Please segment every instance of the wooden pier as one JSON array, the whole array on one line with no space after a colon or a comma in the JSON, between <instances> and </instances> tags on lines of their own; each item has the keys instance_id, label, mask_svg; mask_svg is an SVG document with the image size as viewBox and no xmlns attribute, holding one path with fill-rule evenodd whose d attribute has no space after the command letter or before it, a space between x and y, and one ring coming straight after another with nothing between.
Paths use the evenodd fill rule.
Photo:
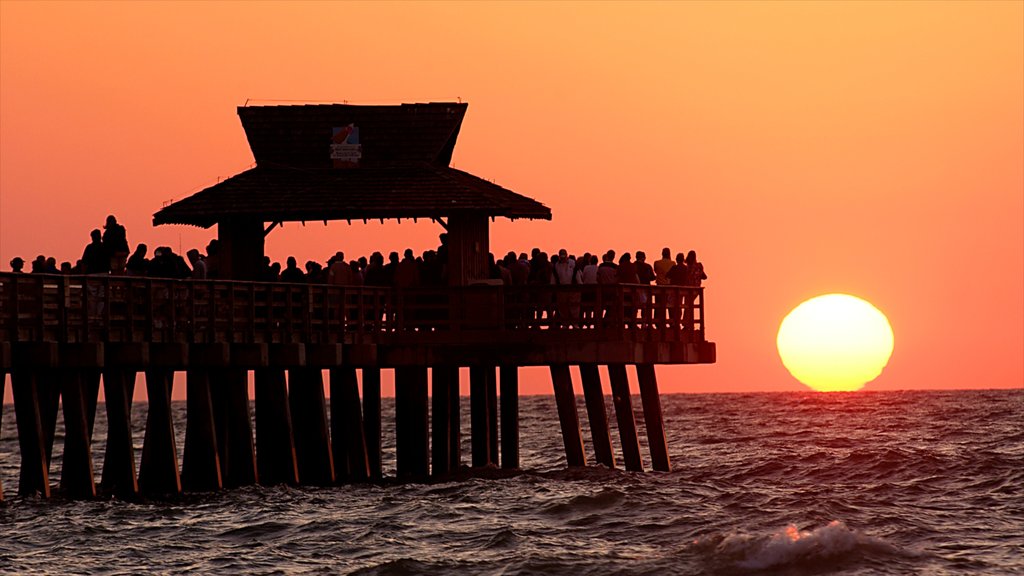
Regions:
<instances>
[{"instance_id":1,"label":"wooden pier","mask_svg":"<svg viewBox=\"0 0 1024 576\"><path fill-rule=\"evenodd\" d=\"M578 366L598 464L616 468L598 365L607 366L626 470L644 469L627 378L627 366L636 366L653 470L670 470L654 365L714 363L717 348L705 338L704 292L700 287L632 285L494 285L488 263L490 221L496 218L551 219L551 211L539 202L449 166L467 105L459 102L391 106L334 105L243 107L237 109L257 166L157 211L153 223L217 227L216 280L168 280L115 275L67 276L0 274L0 376L11 375L21 459L18 494L51 495L49 475L58 412L62 406L65 435L60 491L68 497L171 495L262 483L317 485L381 480L381 370L394 370L397 477L408 481L447 476L465 464L519 468L518 367L549 366L568 466L587 466L570 366ZM444 286L393 288L259 282L266 236L285 222L404 219L432 220L443 228ZM182 463L178 462L170 397L176 372L185 372L187 408ZM142 373L149 405L141 458L136 470L131 405L137 378ZM92 440L100 386L104 392L108 427L101 480L96 483ZM471 458L462 460L459 380L461 367L469 367ZM248 397L251 373L255 398Z\"/></svg>"}]
</instances>

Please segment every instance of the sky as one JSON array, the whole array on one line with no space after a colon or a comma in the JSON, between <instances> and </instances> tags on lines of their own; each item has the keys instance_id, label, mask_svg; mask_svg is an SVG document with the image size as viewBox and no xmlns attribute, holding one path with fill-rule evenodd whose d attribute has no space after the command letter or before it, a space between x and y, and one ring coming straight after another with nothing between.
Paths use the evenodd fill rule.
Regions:
<instances>
[{"instance_id":1,"label":"sky","mask_svg":"<svg viewBox=\"0 0 1024 576\"><path fill-rule=\"evenodd\" d=\"M469 104L452 165L545 203L554 212L552 221L499 221L491 226L493 252L568 249L572 252L696 250L706 269L707 337L719 346L716 365L658 367L662 392L788 391L806 389L784 369L775 347L776 332L788 311L812 296L841 291L870 301L890 318L896 346L887 368L865 390L1024 387L1024 2L432 3L57 3L1 1L0 6L0 269L16 255L31 261L38 253L73 262L109 213L126 225L129 242L201 249L217 232L184 226L151 226L153 212L254 164L235 110L239 105L314 102L369 104L460 100ZM435 247L440 228L430 223L374 224L287 224L267 237L267 253L274 258L323 259L338 250L351 254ZM548 393L551 379L543 370L523 370L523 393Z\"/></svg>"}]
</instances>

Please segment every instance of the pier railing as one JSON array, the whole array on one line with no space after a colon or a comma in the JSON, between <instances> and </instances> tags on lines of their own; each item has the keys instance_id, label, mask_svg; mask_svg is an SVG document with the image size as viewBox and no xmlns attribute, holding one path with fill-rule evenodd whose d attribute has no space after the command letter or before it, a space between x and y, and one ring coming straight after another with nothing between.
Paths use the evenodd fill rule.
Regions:
<instances>
[{"instance_id":1,"label":"pier railing","mask_svg":"<svg viewBox=\"0 0 1024 576\"><path fill-rule=\"evenodd\" d=\"M0 273L0 342L156 342L440 344L473 342L594 341L633 341L704 342L703 288L647 285L497 286L488 285L400 290L389 288L211 280L199 281L110 276L73 276Z\"/></svg>"}]
</instances>

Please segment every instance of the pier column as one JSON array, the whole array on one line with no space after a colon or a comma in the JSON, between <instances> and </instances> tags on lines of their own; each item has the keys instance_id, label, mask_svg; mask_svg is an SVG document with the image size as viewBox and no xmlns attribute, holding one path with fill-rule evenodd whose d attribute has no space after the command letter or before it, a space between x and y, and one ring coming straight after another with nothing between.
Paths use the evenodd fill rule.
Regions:
<instances>
[{"instance_id":1,"label":"pier column","mask_svg":"<svg viewBox=\"0 0 1024 576\"><path fill-rule=\"evenodd\" d=\"M626 470L631 471L643 471L643 465L639 445L625 365L621 364L610 364L608 368L614 404L623 452Z\"/></svg>"},{"instance_id":2,"label":"pier column","mask_svg":"<svg viewBox=\"0 0 1024 576\"><path fill-rule=\"evenodd\" d=\"M663 416L654 364L637 364L636 368L649 446L654 470L668 472L671 468L663 422Z\"/></svg>"},{"instance_id":3,"label":"pier column","mask_svg":"<svg viewBox=\"0 0 1024 576\"><path fill-rule=\"evenodd\" d=\"M335 480L335 471L327 418L322 371L318 368L302 367L289 370L289 401L292 419L300 482L305 485L317 485L321 486L333 484Z\"/></svg>"},{"instance_id":4,"label":"pier column","mask_svg":"<svg viewBox=\"0 0 1024 576\"><path fill-rule=\"evenodd\" d=\"M4 398L6 385L6 370L0 370L0 436L2 436L2 420L3 412L2 399ZM0 482L0 502L3 502L3 495L2 482ZM0 348L0 355L2 355L4 351ZM5 366L7 364L0 364L0 365Z\"/></svg>"},{"instance_id":5,"label":"pier column","mask_svg":"<svg viewBox=\"0 0 1024 576\"><path fill-rule=\"evenodd\" d=\"M360 403L356 368L349 366L330 369L331 407L331 438L337 480L364 481L368 479L370 473Z\"/></svg>"},{"instance_id":6,"label":"pier column","mask_svg":"<svg viewBox=\"0 0 1024 576\"><path fill-rule=\"evenodd\" d=\"M39 399L46 464L48 469L52 461L52 453L54 442L57 418L60 410L60 394L61 378L59 369L47 368L40 371L37 380L37 391Z\"/></svg>"},{"instance_id":7,"label":"pier column","mask_svg":"<svg viewBox=\"0 0 1024 576\"><path fill-rule=\"evenodd\" d=\"M497 416L491 412L489 392L494 380L494 366L471 366L470 371L470 392L472 463L473 467L487 466L492 463L497 465L497 454L492 454L491 449L493 444L491 439L492 429L491 421Z\"/></svg>"},{"instance_id":8,"label":"pier column","mask_svg":"<svg viewBox=\"0 0 1024 576\"><path fill-rule=\"evenodd\" d=\"M460 370L456 368L449 383L450 388L448 396L449 402L448 414L449 418L449 470L454 471L459 470L462 464L461 457L461 411Z\"/></svg>"},{"instance_id":9,"label":"pier column","mask_svg":"<svg viewBox=\"0 0 1024 576\"><path fill-rule=\"evenodd\" d=\"M374 479L380 479L384 476L382 472L381 429L381 378L380 367L362 368L362 382L364 429L364 436L366 440L367 454L370 476Z\"/></svg>"},{"instance_id":10,"label":"pier column","mask_svg":"<svg viewBox=\"0 0 1024 576\"><path fill-rule=\"evenodd\" d=\"M182 489L193 492L221 490L223 483L210 385L210 371L203 369L189 369L186 374L187 413L185 442L181 474Z\"/></svg>"},{"instance_id":11,"label":"pier column","mask_svg":"<svg viewBox=\"0 0 1024 576\"><path fill-rule=\"evenodd\" d=\"M225 441L217 443L221 453L222 476L224 486L228 488L256 484L258 480L253 433L248 392L248 371L244 369L230 368L223 372L221 385L225 394L223 410L218 413L219 418L224 421Z\"/></svg>"},{"instance_id":12,"label":"pier column","mask_svg":"<svg viewBox=\"0 0 1024 576\"><path fill-rule=\"evenodd\" d=\"M131 498L138 494L139 488L136 474L131 419L130 414L136 376L135 370L122 370L107 368L103 374L103 385L107 416L107 438L101 484L102 491L124 498Z\"/></svg>"},{"instance_id":13,"label":"pier column","mask_svg":"<svg viewBox=\"0 0 1024 576\"><path fill-rule=\"evenodd\" d=\"M295 485L299 484L299 476L291 413L289 409L287 385L285 371L280 368L259 368L254 371L256 438L256 450L258 474L261 484L268 485L283 483Z\"/></svg>"},{"instance_id":14,"label":"pier column","mask_svg":"<svg viewBox=\"0 0 1024 576\"><path fill-rule=\"evenodd\" d=\"M85 391L87 377L83 370L78 368L66 368L61 371L61 390L65 432L61 482L61 491L72 499L95 498L96 494L90 445L89 424L87 414Z\"/></svg>"},{"instance_id":15,"label":"pier column","mask_svg":"<svg viewBox=\"0 0 1024 576\"><path fill-rule=\"evenodd\" d=\"M512 365L500 365L500 385L501 457L501 467L505 469L516 469L520 467L519 456L519 401L518 366Z\"/></svg>"},{"instance_id":16,"label":"pier column","mask_svg":"<svg viewBox=\"0 0 1024 576\"><path fill-rule=\"evenodd\" d=\"M39 493L44 499L50 496L48 469L48 462L45 446L45 438L39 396L39 371L32 369L16 369L11 372L13 398L14 398L21 462L18 495L29 496Z\"/></svg>"},{"instance_id":17,"label":"pier column","mask_svg":"<svg viewBox=\"0 0 1024 576\"><path fill-rule=\"evenodd\" d=\"M550 366L554 391L566 455L567 465L571 467L579 467L586 466L586 462L582 436L571 379L571 373L568 365L562 364Z\"/></svg>"},{"instance_id":18,"label":"pier column","mask_svg":"<svg viewBox=\"0 0 1024 576\"><path fill-rule=\"evenodd\" d=\"M601 383L599 369L596 364L581 364L579 368L588 416L597 462L612 469L616 467L614 454L612 447L606 407Z\"/></svg>"},{"instance_id":19,"label":"pier column","mask_svg":"<svg viewBox=\"0 0 1024 576\"><path fill-rule=\"evenodd\" d=\"M429 474L429 442L428 383L426 366L404 366L395 369L396 438L397 474L399 478L426 478Z\"/></svg>"},{"instance_id":20,"label":"pier column","mask_svg":"<svg viewBox=\"0 0 1024 576\"><path fill-rule=\"evenodd\" d=\"M435 477L447 475L453 470L450 450L451 446L451 420L450 413L451 405L450 396L452 388L451 381L458 382L458 366L434 366L432 370L431 387L431 418L432 438L431 447L432 473Z\"/></svg>"},{"instance_id":21,"label":"pier column","mask_svg":"<svg viewBox=\"0 0 1024 576\"><path fill-rule=\"evenodd\" d=\"M174 370L158 368L150 368L145 374L149 409L138 480L140 491L148 495L176 495L181 493L181 484L178 466L171 405L171 397Z\"/></svg>"}]
</instances>

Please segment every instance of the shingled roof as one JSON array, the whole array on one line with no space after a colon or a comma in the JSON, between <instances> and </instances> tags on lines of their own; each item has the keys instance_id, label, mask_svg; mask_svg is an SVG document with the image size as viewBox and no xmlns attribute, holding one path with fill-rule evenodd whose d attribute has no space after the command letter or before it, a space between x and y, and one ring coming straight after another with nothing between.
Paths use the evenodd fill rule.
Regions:
<instances>
[{"instance_id":1,"label":"shingled roof","mask_svg":"<svg viewBox=\"0 0 1024 576\"><path fill-rule=\"evenodd\" d=\"M430 103L389 106L319 105L239 107L238 111L257 166L167 206L154 215L154 224L188 224L207 227L226 219L242 217L266 221L308 221L340 219L435 218L470 212L494 217L551 219L550 209L536 201L449 166L467 103ZM358 127L359 160L339 169L331 157L332 137L339 127Z\"/></svg>"}]
</instances>

